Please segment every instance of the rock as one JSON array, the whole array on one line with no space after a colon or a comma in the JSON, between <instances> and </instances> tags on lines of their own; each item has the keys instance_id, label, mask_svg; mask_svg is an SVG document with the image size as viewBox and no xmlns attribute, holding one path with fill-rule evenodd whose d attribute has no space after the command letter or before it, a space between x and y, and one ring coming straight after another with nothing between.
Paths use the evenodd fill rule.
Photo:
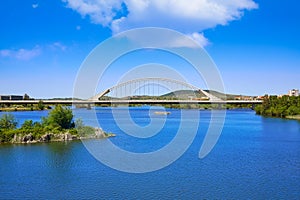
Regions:
<instances>
[{"instance_id":1,"label":"rock","mask_svg":"<svg viewBox=\"0 0 300 200\"><path fill-rule=\"evenodd\" d=\"M73 136L69 133L65 133L64 136L64 140L67 141L74 139L73 138Z\"/></svg>"},{"instance_id":2,"label":"rock","mask_svg":"<svg viewBox=\"0 0 300 200\"><path fill-rule=\"evenodd\" d=\"M96 138L104 138L105 136L105 135L104 131L100 128L95 128L95 132Z\"/></svg>"},{"instance_id":3,"label":"rock","mask_svg":"<svg viewBox=\"0 0 300 200\"><path fill-rule=\"evenodd\" d=\"M46 134L44 135L40 138L40 142L48 142L52 139L51 138L50 134Z\"/></svg>"},{"instance_id":4,"label":"rock","mask_svg":"<svg viewBox=\"0 0 300 200\"><path fill-rule=\"evenodd\" d=\"M105 136L108 137L115 137L116 135L117 134L109 133L105 133Z\"/></svg>"},{"instance_id":5,"label":"rock","mask_svg":"<svg viewBox=\"0 0 300 200\"><path fill-rule=\"evenodd\" d=\"M67 133L54 134L50 134L51 140L52 141L68 141L73 140L73 135L67 132Z\"/></svg>"},{"instance_id":6,"label":"rock","mask_svg":"<svg viewBox=\"0 0 300 200\"><path fill-rule=\"evenodd\" d=\"M21 143L23 139L21 135L17 134L15 134L13 139L12 142L13 143Z\"/></svg>"},{"instance_id":7,"label":"rock","mask_svg":"<svg viewBox=\"0 0 300 200\"><path fill-rule=\"evenodd\" d=\"M73 135L72 136L72 140L74 140L78 139L77 136Z\"/></svg>"},{"instance_id":8,"label":"rock","mask_svg":"<svg viewBox=\"0 0 300 200\"><path fill-rule=\"evenodd\" d=\"M27 142L32 142L34 139L33 135L31 133L29 134L24 136L22 140L22 142L29 143Z\"/></svg>"}]
</instances>

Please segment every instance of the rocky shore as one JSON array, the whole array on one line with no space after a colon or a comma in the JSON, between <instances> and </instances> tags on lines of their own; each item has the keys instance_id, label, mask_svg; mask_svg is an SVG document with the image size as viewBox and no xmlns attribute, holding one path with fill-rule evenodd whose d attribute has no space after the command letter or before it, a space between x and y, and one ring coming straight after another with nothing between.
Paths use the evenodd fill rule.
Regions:
<instances>
[{"instance_id":1,"label":"rocky shore","mask_svg":"<svg viewBox=\"0 0 300 200\"><path fill-rule=\"evenodd\" d=\"M95 128L95 133L87 136L82 136L71 134L68 130L64 133L55 134L51 133L47 133L43 135L37 140L35 138L33 134L31 133L25 135L23 134L17 134L15 135L10 143L15 144L30 144L34 143L53 142L60 142L77 140L88 139L101 139L115 136L115 134L109 133L104 132L101 128Z\"/></svg>"}]
</instances>

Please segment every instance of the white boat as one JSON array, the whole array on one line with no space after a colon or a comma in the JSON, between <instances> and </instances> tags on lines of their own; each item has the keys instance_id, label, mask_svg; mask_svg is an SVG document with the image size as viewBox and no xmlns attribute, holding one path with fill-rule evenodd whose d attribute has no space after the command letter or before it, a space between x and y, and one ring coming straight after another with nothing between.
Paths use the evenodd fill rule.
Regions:
<instances>
[{"instance_id":1,"label":"white boat","mask_svg":"<svg viewBox=\"0 0 300 200\"><path fill-rule=\"evenodd\" d=\"M168 115L172 112L160 111L155 111L154 113L158 115Z\"/></svg>"}]
</instances>

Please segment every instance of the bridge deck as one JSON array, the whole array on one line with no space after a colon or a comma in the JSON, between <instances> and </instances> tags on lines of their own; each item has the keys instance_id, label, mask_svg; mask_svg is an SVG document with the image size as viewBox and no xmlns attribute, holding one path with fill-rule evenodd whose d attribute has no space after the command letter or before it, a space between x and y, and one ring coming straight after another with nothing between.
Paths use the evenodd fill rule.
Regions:
<instances>
[{"instance_id":1,"label":"bridge deck","mask_svg":"<svg viewBox=\"0 0 300 200\"><path fill-rule=\"evenodd\" d=\"M263 102L260 100L230 100L224 101L226 100L215 101L203 100L205 101L197 100L42 100L44 104L260 104ZM0 104L38 104L40 100L0 100Z\"/></svg>"}]
</instances>

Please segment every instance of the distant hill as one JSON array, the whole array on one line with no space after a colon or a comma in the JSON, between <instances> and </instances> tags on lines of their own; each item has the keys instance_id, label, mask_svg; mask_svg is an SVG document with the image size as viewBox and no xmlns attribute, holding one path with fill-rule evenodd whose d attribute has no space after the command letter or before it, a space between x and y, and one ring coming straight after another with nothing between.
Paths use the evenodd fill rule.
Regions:
<instances>
[{"instance_id":1,"label":"distant hill","mask_svg":"<svg viewBox=\"0 0 300 200\"><path fill-rule=\"evenodd\" d=\"M58 98L44 99L47 100L83 100L79 98L66 97L68 98Z\"/></svg>"},{"instance_id":2,"label":"distant hill","mask_svg":"<svg viewBox=\"0 0 300 200\"><path fill-rule=\"evenodd\" d=\"M179 91L171 92L160 96L163 97L172 97L177 98L175 97L182 99L188 99L189 97L198 98L204 98L207 96L200 90L194 90L196 91L188 90L177 90ZM233 100L239 96L242 96L240 95L230 94L226 94L212 90L204 90L205 92L210 93L210 94L223 100Z\"/></svg>"},{"instance_id":3,"label":"distant hill","mask_svg":"<svg viewBox=\"0 0 300 200\"><path fill-rule=\"evenodd\" d=\"M185 99L189 99L190 97L195 98L200 98L207 97L199 90L179 90L177 91L171 92L160 96L160 97L165 98L172 98Z\"/></svg>"},{"instance_id":4,"label":"distant hill","mask_svg":"<svg viewBox=\"0 0 300 200\"><path fill-rule=\"evenodd\" d=\"M211 90L203 90L206 92L210 93L210 94L223 100L233 100L238 96L240 95L229 94L225 94L217 91Z\"/></svg>"}]
</instances>

